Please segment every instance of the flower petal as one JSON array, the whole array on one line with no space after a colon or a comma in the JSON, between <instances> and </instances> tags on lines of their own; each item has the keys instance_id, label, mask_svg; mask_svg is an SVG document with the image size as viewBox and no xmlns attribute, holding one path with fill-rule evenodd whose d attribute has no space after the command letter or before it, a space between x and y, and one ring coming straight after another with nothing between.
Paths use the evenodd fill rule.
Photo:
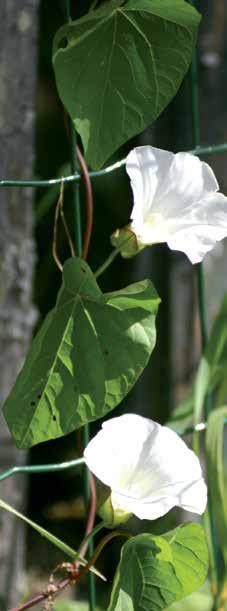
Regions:
<instances>
[{"instance_id":1,"label":"flower petal","mask_svg":"<svg viewBox=\"0 0 227 611\"><path fill-rule=\"evenodd\" d=\"M140 519L154 520L164 515L174 507L180 507L186 511L202 515L206 509L207 499L207 487L202 477L194 483L190 483L188 486L186 485L184 490L176 496L167 491L160 496L147 499L142 502L112 491L111 498L113 509L124 508L124 510L134 514Z\"/></svg>"},{"instance_id":2,"label":"flower petal","mask_svg":"<svg viewBox=\"0 0 227 611\"><path fill-rule=\"evenodd\" d=\"M218 183L212 169L207 163L203 162L197 157L189 153L181 152L173 155L173 160L165 177L165 181L160 184L158 190L155 195L155 199L157 211L163 214L164 218L170 220L178 218L181 219L182 215L192 211L196 203L210 195L216 193L219 187Z\"/></svg>"},{"instance_id":3,"label":"flower petal","mask_svg":"<svg viewBox=\"0 0 227 611\"><path fill-rule=\"evenodd\" d=\"M218 189L218 183L212 170L207 163L201 162L199 158L189 153L178 153L176 154L150 146L145 146L136 148L130 152L126 160L126 170L130 177L134 198L134 205L131 217L134 222L139 225L143 222L147 222L149 214L161 214L165 220L175 218L182 215L182 212L189 208L196 202L207 196L210 193L215 193Z\"/></svg>"},{"instance_id":4,"label":"flower petal","mask_svg":"<svg viewBox=\"0 0 227 611\"><path fill-rule=\"evenodd\" d=\"M192 211L188 211L188 215L183 215L181 219L181 228L178 220L169 227L169 235L167 242L170 249L184 252L189 258L192 263L197 263L201 261L207 252L209 252L215 245L217 241L221 240L227 236L227 199L222 193L215 193L198 202L194 207Z\"/></svg>"},{"instance_id":5,"label":"flower petal","mask_svg":"<svg viewBox=\"0 0 227 611\"><path fill-rule=\"evenodd\" d=\"M150 212L155 194L163 182L174 159L174 154L166 151L149 146L144 146L133 149L126 158L126 170L130 178L134 197L134 205L131 217L138 225L142 223Z\"/></svg>"},{"instance_id":6,"label":"flower petal","mask_svg":"<svg viewBox=\"0 0 227 611\"><path fill-rule=\"evenodd\" d=\"M104 423L103 428L88 445L84 454L87 465L100 480L110 487L113 507L124 509L135 514L140 518L154 519L163 515L174 506L179 506L199 514L205 510L206 502L206 486L203 480L199 460L174 431L150 420L134 414L128 414L118 418L114 418Z\"/></svg>"},{"instance_id":7,"label":"flower petal","mask_svg":"<svg viewBox=\"0 0 227 611\"><path fill-rule=\"evenodd\" d=\"M131 216L132 220L131 229L136 235L139 244L147 245L166 241L171 249L184 251L193 263L201 261L206 253L211 250L217 241L223 239L227 234L227 198L217 192L218 184L214 174L209 165L190 153L179 153L175 154L149 146L135 148L128 156L126 162L126 168L131 180L134 197L134 205Z\"/></svg>"},{"instance_id":8,"label":"flower petal","mask_svg":"<svg viewBox=\"0 0 227 611\"><path fill-rule=\"evenodd\" d=\"M106 485L119 490L124 490L128 483L128 479L135 469L137 465L142 447L150 433L149 420L134 414L126 414L120 417L110 419L102 424L102 428L97 434L89 443L85 449L84 456L86 463L90 470Z\"/></svg>"}]
</instances>

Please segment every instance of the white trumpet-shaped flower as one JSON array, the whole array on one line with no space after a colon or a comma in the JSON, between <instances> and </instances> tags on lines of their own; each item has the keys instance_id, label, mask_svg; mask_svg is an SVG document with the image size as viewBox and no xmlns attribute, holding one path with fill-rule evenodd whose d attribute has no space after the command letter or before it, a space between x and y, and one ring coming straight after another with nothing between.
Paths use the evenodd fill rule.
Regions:
<instances>
[{"instance_id":1,"label":"white trumpet-shaped flower","mask_svg":"<svg viewBox=\"0 0 227 611\"><path fill-rule=\"evenodd\" d=\"M216 242L227 236L227 197L218 192L219 186L212 170L209 165L190 153L181 152L176 154L149 146L142 146L132 150L126 158L126 169L131 181L134 198L134 204L131 217L132 222L129 228L136 237L138 247L137 251L146 246L158 243L167 242L170 249L184 252L192 263L200 262L208 251L212 249ZM126 257L136 253L136 247L133 252L131 241L131 252L125 247L122 251L122 255ZM114 233L112 241L117 246L116 235L119 241L119 234Z\"/></svg>"},{"instance_id":2,"label":"white trumpet-shaped flower","mask_svg":"<svg viewBox=\"0 0 227 611\"><path fill-rule=\"evenodd\" d=\"M207 488L202 476L199 460L174 431L151 420L134 414L128 414L108 420L104 423L101 430L89 443L84 452L85 461L88 467L98 479L111 489L111 503L114 511L123 511L133 514L142 519L155 519L162 516L175 506L180 507L188 511L200 514L204 512L207 500Z\"/></svg>"}]
</instances>

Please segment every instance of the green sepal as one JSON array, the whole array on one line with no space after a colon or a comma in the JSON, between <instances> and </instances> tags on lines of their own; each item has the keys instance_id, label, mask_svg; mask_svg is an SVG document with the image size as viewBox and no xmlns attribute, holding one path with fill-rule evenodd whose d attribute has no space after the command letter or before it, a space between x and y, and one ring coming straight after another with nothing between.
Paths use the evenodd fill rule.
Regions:
<instances>
[{"instance_id":1,"label":"green sepal","mask_svg":"<svg viewBox=\"0 0 227 611\"><path fill-rule=\"evenodd\" d=\"M129 226L127 226L116 230L111 236L111 243L114 247L118 249L120 253L123 258L131 258L136 255L145 248L146 245L139 243L136 235Z\"/></svg>"},{"instance_id":2,"label":"green sepal","mask_svg":"<svg viewBox=\"0 0 227 611\"><path fill-rule=\"evenodd\" d=\"M115 528L120 525L126 523L132 516L132 514L122 509L113 507L111 499L111 489L105 485L97 479L96 480L97 506L97 513L105 523L105 527L111 529Z\"/></svg>"}]
</instances>

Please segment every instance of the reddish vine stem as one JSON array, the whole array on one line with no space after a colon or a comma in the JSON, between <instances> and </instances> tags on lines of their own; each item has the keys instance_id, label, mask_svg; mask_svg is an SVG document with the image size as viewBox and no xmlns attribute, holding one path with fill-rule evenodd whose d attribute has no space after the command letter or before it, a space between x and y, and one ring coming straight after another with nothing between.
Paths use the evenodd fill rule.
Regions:
<instances>
[{"instance_id":1,"label":"reddish vine stem","mask_svg":"<svg viewBox=\"0 0 227 611\"><path fill-rule=\"evenodd\" d=\"M86 574L90 567L94 565L104 548L110 540L116 537L120 536L125 537L129 539L133 536L129 531L125 531L115 530L117 531L112 531L105 536L100 542L92 555L89 559L87 565L81 569L80 573L79 574L81 578L83 576L82 575Z\"/></svg>"},{"instance_id":2,"label":"reddish vine stem","mask_svg":"<svg viewBox=\"0 0 227 611\"><path fill-rule=\"evenodd\" d=\"M86 192L87 206L87 215L85 232L83 242L82 256L85 261L87 259L90 242L91 238L93 223L93 194L91 181L87 165L80 149L78 145L76 147L76 153L80 169L84 183ZM64 124L67 136L69 137L69 116L64 108Z\"/></svg>"},{"instance_id":3,"label":"reddish vine stem","mask_svg":"<svg viewBox=\"0 0 227 611\"><path fill-rule=\"evenodd\" d=\"M60 593L70 585L81 579L96 562L99 556L104 548L110 540L116 537L121 536L128 538L128 539L132 537L131 533L127 531L117 531L117 530L109 533L102 539L89 559L87 565L79 571L75 565L75 570L72 570L71 577L65 579L61 581L56 584L51 584L47 590L31 599L18 607L12 608L8 611L24 611L33 607L44 600L45 600L52 594L53 597L57 597ZM61 568L59 564L57 569Z\"/></svg>"},{"instance_id":4,"label":"reddish vine stem","mask_svg":"<svg viewBox=\"0 0 227 611\"><path fill-rule=\"evenodd\" d=\"M94 479L93 475L89 472L90 495L90 501L89 510L86 527L85 534L85 536L91 533L94 527L95 516L96 510L96 491ZM80 554L83 558L85 556L89 543L85 542L81 550L80 549Z\"/></svg>"},{"instance_id":5,"label":"reddish vine stem","mask_svg":"<svg viewBox=\"0 0 227 611\"><path fill-rule=\"evenodd\" d=\"M17 607L13 608L12 608L8 611L24 611L33 607L44 600L46 600L50 594L50 592L46 591L36 596L25 603ZM71 581L70 578L68 578L61 581L56 585L56 589L55 596L56 596L65 589L69 585Z\"/></svg>"},{"instance_id":6,"label":"reddish vine stem","mask_svg":"<svg viewBox=\"0 0 227 611\"><path fill-rule=\"evenodd\" d=\"M63 267L57 253L57 237L59 218L61 201L63 197L63 183L61 183L60 192L58 200L56 205L54 221L53 237L52 250L53 257L59 269L62 273Z\"/></svg>"},{"instance_id":7,"label":"reddish vine stem","mask_svg":"<svg viewBox=\"0 0 227 611\"><path fill-rule=\"evenodd\" d=\"M93 223L93 197L91 181L86 163L78 145L76 147L76 152L80 168L84 181L86 191L87 205L87 215L86 226L83 243L82 256L85 261L87 259L90 242L91 238ZM96 490L93 475L89 472L90 494L90 502L85 533L85 536L89 534L93 529L95 520L96 506ZM81 556L85 555L89 544L86 542L83 547L81 551Z\"/></svg>"},{"instance_id":8,"label":"reddish vine stem","mask_svg":"<svg viewBox=\"0 0 227 611\"><path fill-rule=\"evenodd\" d=\"M87 214L86 227L84 237L82 255L83 259L87 259L90 242L91 238L93 223L93 197L91 181L86 163L84 158L77 144L76 151L78 160L80 168L84 181L86 191L87 205Z\"/></svg>"},{"instance_id":9,"label":"reddish vine stem","mask_svg":"<svg viewBox=\"0 0 227 611\"><path fill-rule=\"evenodd\" d=\"M59 197L56 206L54 222L53 238L52 251L53 257L57 265L61 272L63 271L63 265L62 265L57 252L57 239L59 219L61 216L62 223L65 230L66 235L72 258L77 255L76 254L72 239L70 233L66 220L64 213L64 183L62 182L61 184Z\"/></svg>"}]
</instances>

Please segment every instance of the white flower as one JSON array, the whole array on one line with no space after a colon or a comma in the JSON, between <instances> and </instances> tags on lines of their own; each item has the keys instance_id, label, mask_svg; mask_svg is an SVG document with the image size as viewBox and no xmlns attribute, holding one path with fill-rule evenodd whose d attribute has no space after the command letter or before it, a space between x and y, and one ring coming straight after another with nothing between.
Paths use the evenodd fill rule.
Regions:
<instances>
[{"instance_id":1,"label":"white flower","mask_svg":"<svg viewBox=\"0 0 227 611\"><path fill-rule=\"evenodd\" d=\"M190 153L181 152L176 154L149 146L142 146L131 151L126 160L126 169L131 181L134 197L134 204L131 217L132 222L129 228L136 234L139 250L143 246L166 242L170 249L184 252L192 263L200 262L208 251L212 249L216 242L227 236L227 198L222 194L217 192L219 187L214 174L209 165Z\"/></svg>"},{"instance_id":2,"label":"white flower","mask_svg":"<svg viewBox=\"0 0 227 611\"><path fill-rule=\"evenodd\" d=\"M89 443L84 452L85 461L88 467L103 483L111 488L111 501L114 511L123 510L128 513L132 513L141 519L155 519L162 516L175 506L180 507L188 511L200 514L204 512L207 500L207 488L202 476L199 460L174 431L153 421L135 414L127 414L109 420L104 423L101 430Z\"/></svg>"}]
</instances>

